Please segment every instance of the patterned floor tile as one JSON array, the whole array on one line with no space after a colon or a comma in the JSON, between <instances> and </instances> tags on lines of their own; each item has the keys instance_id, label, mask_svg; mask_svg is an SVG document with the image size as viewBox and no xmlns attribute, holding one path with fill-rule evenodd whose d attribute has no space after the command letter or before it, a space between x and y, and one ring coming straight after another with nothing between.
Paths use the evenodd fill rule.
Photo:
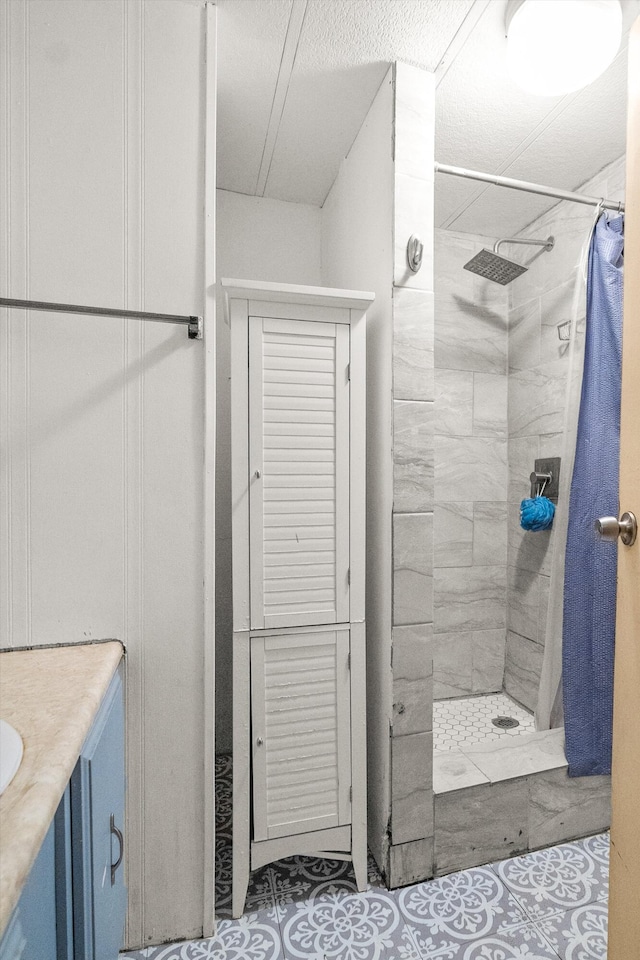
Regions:
<instances>
[{"instance_id":1,"label":"patterned floor tile","mask_svg":"<svg viewBox=\"0 0 640 960\"><path fill-rule=\"evenodd\" d=\"M576 842L584 848L594 861L596 868L596 874L598 875L600 888L597 899L605 901L608 900L609 880L609 870L610 836L608 832L605 832Z\"/></svg>"},{"instance_id":2,"label":"patterned floor tile","mask_svg":"<svg viewBox=\"0 0 640 960\"><path fill-rule=\"evenodd\" d=\"M386 889L386 886L373 855L369 852L367 862L367 881L370 888L382 888Z\"/></svg>"},{"instance_id":3,"label":"patterned floor tile","mask_svg":"<svg viewBox=\"0 0 640 960\"><path fill-rule=\"evenodd\" d=\"M215 869L215 901L216 915L221 917L230 916L231 906L232 864L232 851L230 835L226 835L216 832L215 845L216 850Z\"/></svg>"},{"instance_id":4,"label":"patterned floor tile","mask_svg":"<svg viewBox=\"0 0 640 960\"><path fill-rule=\"evenodd\" d=\"M509 893L493 871L487 868L474 868L403 889L395 894L402 914L419 949L425 957L457 957L463 946L488 937L509 936L531 922L526 913Z\"/></svg>"},{"instance_id":5,"label":"patterned floor tile","mask_svg":"<svg viewBox=\"0 0 640 960\"><path fill-rule=\"evenodd\" d=\"M119 955L121 960L285 960L278 924L259 913L251 913L236 921L222 920L218 922L215 937L207 939L159 946L141 951Z\"/></svg>"},{"instance_id":6,"label":"patterned floor tile","mask_svg":"<svg viewBox=\"0 0 640 960\"><path fill-rule=\"evenodd\" d=\"M314 897L320 888L326 889L327 884L331 884L335 890L351 894L357 892L354 872L350 861L336 860L304 856L290 858L273 863L267 868L276 916L281 919L284 915L288 907ZM386 889L377 871L372 876L373 882L369 882L370 888Z\"/></svg>"},{"instance_id":7,"label":"patterned floor tile","mask_svg":"<svg viewBox=\"0 0 640 960\"><path fill-rule=\"evenodd\" d=\"M469 945L460 953L455 955L456 960L558 960L558 955L541 934L535 929L534 925L526 925L515 930L481 939ZM431 956L426 953L425 960Z\"/></svg>"},{"instance_id":8,"label":"patterned floor tile","mask_svg":"<svg viewBox=\"0 0 640 960\"><path fill-rule=\"evenodd\" d=\"M527 711L504 693L500 693L447 700L435 701L433 705L433 742L435 751L445 751L477 743L515 737L536 731L534 717ZM508 716L518 720L519 726L513 728L501 729L492 724L492 719L498 716Z\"/></svg>"},{"instance_id":9,"label":"patterned floor tile","mask_svg":"<svg viewBox=\"0 0 640 960\"><path fill-rule=\"evenodd\" d=\"M219 782L220 778L231 775L232 763L232 756L229 752L222 754L216 754L215 759L215 768L216 782Z\"/></svg>"},{"instance_id":10,"label":"patterned floor tile","mask_svg":"<svg viewBox=\"0 0 640 960\"><path fill-rule=\"evenodd\" d=\"M345 883L335 884L330 881L316 888L313 895L305 901L292 904L285 909L281 918L281 933L286 960L385 960L392 957L404 960L421 960L413 942L406 929L395 899L390 893L372 889L362 893L346 890Z\"/></svg>"},{"instance_id":11,"label":"patterned floor tile","mask_svg":"<svg viewBox=\"0 0 640 960\"><path fill-rule=\"evenodd\" d=\"M558 916L544 930L544 935L563 960L607 960L607 906L600 902L582 906Z\"/></svg>"},{"instance_id":12,"label":"patterned floor tile","mask_svg":"<svg viewBox=\"0 0 640 960\"><path fill-rule=\"evenodd\" d=\"M534 921L589 903L597 899L602 888L601 874L602 864L598 865L584 846L579 843L570 843L531 853L494 865L493 869Z\"/></svg>"}]
</instances>

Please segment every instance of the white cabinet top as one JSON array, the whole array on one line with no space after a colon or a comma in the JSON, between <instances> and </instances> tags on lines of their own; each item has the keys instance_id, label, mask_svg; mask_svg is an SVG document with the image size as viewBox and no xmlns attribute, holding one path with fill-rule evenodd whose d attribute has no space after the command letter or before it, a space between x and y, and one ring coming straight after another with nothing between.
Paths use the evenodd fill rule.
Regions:
<instances>
[{"instance_id":1,"label":"white cabinet top","mask_svg":"<svg viewBox=\"0 0 640 960\"><path fill-rule=\"evenodd\" d=\"M341 289L304 285L222 278L220 282L228 298L245 299L260 301L285 301L290 303L311 304L366 310L375 299L374 292Z\"/></svg>"}]
</instances>

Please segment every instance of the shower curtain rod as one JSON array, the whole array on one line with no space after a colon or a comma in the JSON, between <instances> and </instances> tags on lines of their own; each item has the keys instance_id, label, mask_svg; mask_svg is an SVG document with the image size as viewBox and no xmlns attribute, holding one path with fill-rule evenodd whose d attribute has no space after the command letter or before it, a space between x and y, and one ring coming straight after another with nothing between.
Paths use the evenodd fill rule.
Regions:
<instances>
[{"instance_id":1,"label":"shower curtain rod","mask_svg":"<svg viewBox=\"0 0 640 960\"><path fill-rule=\"evenodd\" d=\"M0 307L21 308L28 310L40 310L54 312L61 312L146 320L184 325L188 326L188 333L189 339L203 339L203 317L166 314L153 312L57 303L29 300L16 299L0 297Z\"/></svg>"},{"instance_id":2,"label":"shower curtain rod","mask_svg":"<svg viewBox=\"0 0 640 960\"><path fill-rule=\"evenodd\" d=\"M600 205L605 209L614 210L621 213L626 209L623 201L612 201L579 193L561 190L529 182L448 165L436 162L434 166L435 172L488 183L494 185L536 194L588 205L596 206Z\"/></svg>"}]
</instances>

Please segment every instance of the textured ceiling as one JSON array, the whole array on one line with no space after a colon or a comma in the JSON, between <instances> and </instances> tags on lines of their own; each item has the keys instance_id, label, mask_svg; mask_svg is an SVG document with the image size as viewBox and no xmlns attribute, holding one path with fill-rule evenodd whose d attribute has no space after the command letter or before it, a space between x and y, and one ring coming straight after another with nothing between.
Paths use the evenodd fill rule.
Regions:
<instances>
[{"instance_id":1,"label":"textured ceiling","mask_svg":"<svg viewBox=\"0 0 640 960\"><path fill-rule=\"evenodd\" d=\"M504 0L218 0L219 90L218 123L218 185L224 189L292 201L322 204L354 139L390 62L400 59L437 73L436 158L442 162L573 189L623 153L625 135L626 31L640 11L640 0L623 0L625 35L619 55L602 77L584 90L559 98L537 98L522 93L505 73ZM496 234L516 232L552 204L544 199L440 175L436 181L436 223L463 231Z\"/></svg>"}]
</instances>

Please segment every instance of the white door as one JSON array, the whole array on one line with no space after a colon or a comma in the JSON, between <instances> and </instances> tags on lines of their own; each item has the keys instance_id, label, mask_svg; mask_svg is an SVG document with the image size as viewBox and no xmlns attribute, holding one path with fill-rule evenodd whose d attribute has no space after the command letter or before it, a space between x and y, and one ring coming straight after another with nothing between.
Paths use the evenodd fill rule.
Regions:
<instances>
[{"instance_id":1,"label":"white door","mask_svg":"<svg viewBox=\"0 0 640 960\"><path fill-rule=\"evenodd\" d=\"M249 317L249 444L250 620L252 629L348 622L349 616L349 325L324 322Z\"/></svg>"},{"instance_id":2,"label":"white door","mask_svg":"<svg viewBox=\"0 0 640 960\"><path fill-rule=\"evenodd\" d=\"M612 786L612 808L608 960L638 960L640 956L640 538L632 547L620 544L618 554L618 594L616 628ZM640 18L631 31L629 43L629 99L628 112L623 349L620 479L620 511L632 511L640 519L640 430L638 416L640 405L640 275L638 269L640 258Z\"/></svg>"},{"instance_id":3,"label":"white door","mask_svg":"<svg viewBox=\"0 0 640 960\"><path fill-rule=\"evenodd\" d=\"M349 628L251 638L251 690L253 802L254 841L267 840L350 823L351 747L349 644Z\"/></svg>"}]
</instances>

